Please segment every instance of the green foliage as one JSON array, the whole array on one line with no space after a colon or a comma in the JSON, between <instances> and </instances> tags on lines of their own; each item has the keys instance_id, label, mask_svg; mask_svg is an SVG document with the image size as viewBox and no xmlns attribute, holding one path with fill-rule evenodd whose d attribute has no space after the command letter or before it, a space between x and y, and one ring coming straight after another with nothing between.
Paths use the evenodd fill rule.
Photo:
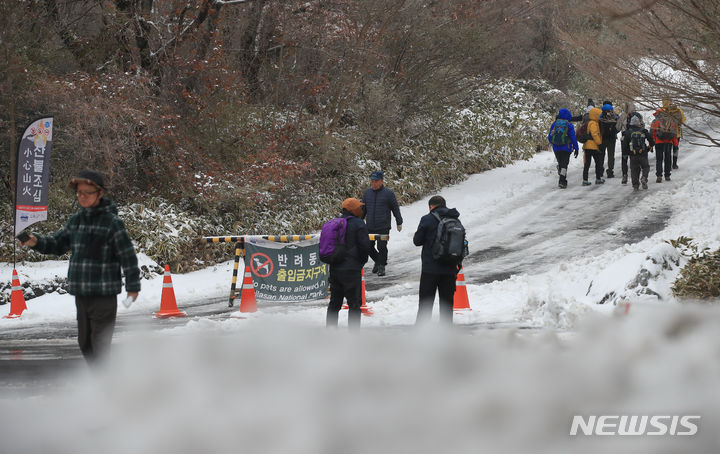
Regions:
<instances>
[{"instance_id":1,"label":"green foliage","mask_svg":"<svg viewBox=\"0 0 720 454\"><path fill-rule=\"evenodd\" d=\"M672 287L673 294L679 297L704 299L720 297L720 249L710 253L709 247L701 250L693 243L691 239L684 236L668 242L680 250L685 255L691 256L689 260L681 270Z\"/></svg>"}]
</instances>

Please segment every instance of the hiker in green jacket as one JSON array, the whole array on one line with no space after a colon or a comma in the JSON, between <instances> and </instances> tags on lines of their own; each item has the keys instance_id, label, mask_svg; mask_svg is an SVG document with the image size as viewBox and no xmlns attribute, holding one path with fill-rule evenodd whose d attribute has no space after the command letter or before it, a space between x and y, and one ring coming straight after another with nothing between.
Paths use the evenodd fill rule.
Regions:
<instances>
[{"instance_id":1,"label":"hiker in green jacket","mask_svg":"<svg viewBox=\"0 0 720 454\"><path fill-rule=\"evenodd\" d=\"M21 245L30 247L41 253L59 255L71 252L67 281L67 291L75 297L78 326L78 342L82 353L89 363L101 357L110 348L117 312L117 296L122 290L121 269L125 276L125 286L129 297L134 301L140 290L140 274L134 247L123 222L119 217L115 203L103 197L105 190L104 179L99 173L84 169L68 184L75 190L81 209L69 219L63 227L52 235L43 236L31 234L29 239Z\"/></svg>"}]
</instances>

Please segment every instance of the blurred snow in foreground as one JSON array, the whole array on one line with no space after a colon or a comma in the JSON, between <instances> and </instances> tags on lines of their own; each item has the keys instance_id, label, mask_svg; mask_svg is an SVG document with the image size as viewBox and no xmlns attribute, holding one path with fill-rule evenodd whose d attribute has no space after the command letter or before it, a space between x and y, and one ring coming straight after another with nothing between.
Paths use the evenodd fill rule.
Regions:
<instances>
[{"instance_id":1,"label":"blurred snow in foreground","mask_svg":"<svg viewBox=\"0 0 720 454\"><path fill-rule=\"evenodd\" d=\"M201 332L183 336L139 335L115 346L111 362L94 372L83 366L41 396L4 396L0 424L3 453L135 454L255 452L270 453L474 453L478 452L633 453L717 452L720 447L720 333L720 308L692 304L672 307L632 306L627 315L587 317L576 333L564 334L549 330L475 329L469 327L383 330L368 329L358 334L287 324L259 324L251 330L215 335ZM569 436L573 415L614 415L701 415L698 434L694 436Z\"/></svg>"}]
</instances>

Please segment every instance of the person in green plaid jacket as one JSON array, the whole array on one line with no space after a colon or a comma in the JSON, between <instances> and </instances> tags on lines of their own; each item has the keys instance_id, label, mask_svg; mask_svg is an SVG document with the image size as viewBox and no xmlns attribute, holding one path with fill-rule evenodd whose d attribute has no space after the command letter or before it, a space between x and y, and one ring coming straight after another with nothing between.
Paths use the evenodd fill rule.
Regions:
<instances>
[{"instance_id":1,"label":"person in green plaid jacket","mask_svg":"<svg viewBox=\"0 0 720 454\"><path fill-rule=\"evenodd\" d=\"M30 235L30 239L22 244L45 254L61 255L71 251L67 282L67 291L75 296L78 326L78 342L82 353L89 363L102 356L110 348L117 312L117 296L122 290L121 269L125 276L125 286L129 297L135 300L140 290L140 274L134 247L123 222L119 217L115 203L103 197L105 190L104 179L99 173L84 169L68 183L76 192L81 209L68 220L63 228L51 235L43 236Z\"/></svg>"}]
</instances>

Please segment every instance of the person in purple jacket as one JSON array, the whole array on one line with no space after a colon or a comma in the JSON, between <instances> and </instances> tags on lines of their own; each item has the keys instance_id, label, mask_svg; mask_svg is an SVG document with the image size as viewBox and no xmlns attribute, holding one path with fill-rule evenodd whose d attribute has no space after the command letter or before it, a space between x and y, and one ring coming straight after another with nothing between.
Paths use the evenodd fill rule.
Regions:
<instances>
[{"instance_id":1,"label":"person in purple jacket","mask_svg":"<svg viewBox=\"0 0 720 454\"><path fill-rule=\"evenodd\" d=\"M577 158L579 148L575 133L575 129L571 122L572 114L568 109L563 108L559 110L557 118L550 128L548 135L548 142L552 145L557 161L557 166L559 178L558 187L562 189L567 188L567 170L570 158L570 154L574 152L575 159Z\"/></svg>"}]
</instances>

